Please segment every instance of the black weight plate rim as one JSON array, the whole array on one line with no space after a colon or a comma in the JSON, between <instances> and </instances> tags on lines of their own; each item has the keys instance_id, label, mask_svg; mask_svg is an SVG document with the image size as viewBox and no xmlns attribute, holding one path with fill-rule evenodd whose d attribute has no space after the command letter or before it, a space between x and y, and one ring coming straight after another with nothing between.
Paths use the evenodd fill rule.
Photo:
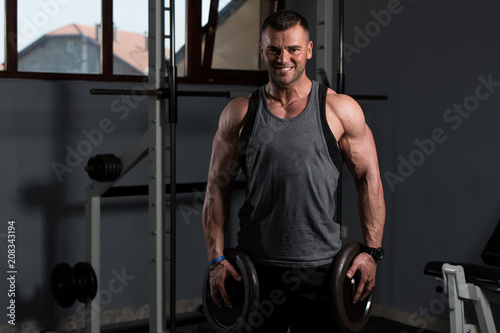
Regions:
<instances>
[{"instance_id":1,"label":"black weight plate rim","mask_svg":"<svg viewBox=\"0 0 500 333\"><path fill-rule=\"evenodd\" d=\"M364 301L365 309L360 319L355 321L351 320L347 314L344 302L344 283L347 279L345 276L354 259L362 250L362 244L356 242L352 242L345 245L338 254L332 267L331 291L332 309L333 317L338 330L345 332L356 332L360 330L365 326L370 314L374 292L374 288Z\"/></svg>"},{"instance_id":2,"label":"black weight plate rim","mask_svg":"<svg viewBox=\"0 0 500 333\"><path fill-rule=\"evenodd\" d=\"M117 179L120 176L121 172L121 163L120 159L113 154L108 154L109 159L112 166L109 176L108 181L113 181Z\"/></svg>"},{"instance_id":3,"label":"black weight plate rim","mask_svg":"<svg viewBox=\"0 0 500 333\"><path fill-rule=\"evenodd\" d=\"M76 289L76 281L74 275L73 268L69 264L63 263L58 263L54 268L52 272L51 279L51 288L53 296L57 303L59 305L64 308L68 308L72 306L76 301L77 290ZM64 284L63 288L60 288L61 283L65 283Z\"/></svg>"},{"instance_id":4,"label":"black weight plate rim","mask_svg":"<svg viewBox=\"0 0 500 333\"><path fill-rule=\"evenodd\" d=\"M105 155L106 154L100 154L96 155L96 157L98 160L98 164L97 162L98 167L98 171L96 175L96 180L100 182L104 180L105 179L108 166L107 165L107 159Z\"/></svg>"},{"instance_id":5,"label":"black weight plate rim","mask_svg":"<svg viewBox=\"0 0 500 333\"><path fill-rule=\"evenodd\" d=\"M111 178L110 174L112 174L112 170L113 166L112 160L110 159L109 154L105 154L104 153L103 158L105 161L105 166L103 176L101 180L102 181L104 182L109 181L110 177Z\"/></svg>"},{"instance_id":6,"label":"black weight plate rim","mask_svg":"<svg viewBox=\"0 0 500 333\"><path fill-rule=\"evenodd\" d=\"M98 170L98 162L96 157L92 157L88 160L87 165L87 167L91 168L89 169L91 170L87 171L89 177L94 180L96 179L96 177Z\"/></svg>"},{"instance_id":7,"label":"black weight plate rim","mask_svg":"<svg viewBox=\"0 0 500 333\"><path fill-rule=\"evenodd\" d=\"M86 290L86 284L85 277L81 272L77 272L73 267L74 274L76 285L76 299L81 302L83 301L81 300L85 300Z\"/></svg>"},{"instance_id":8,"label":"black weight plate rim","mask_svg":"<svg viewBox=\"0 0 500 333\"><path fill-rule=\"evenodd\" d=\"M116 172L116 167L115 162L112 155L110 154L106 154L106 155L108 162L109 167L107 171L107 175L105 181L112 181Z\"/></svg>"},{"instance_id":9,"label":"black weight plate rim","mask_svg":"<svg viewBox=\"0 0 500 333\"><path fill-rule=\"evenodd\" d=\"M97 278L96 274L91 264L87 262L80 262L75 265L73 269L77 278L80 277L83 283L82 284L83 289L79 291L77 299L81 302L86 304L93 300L96 296L98 287Z\"/></svg>"},{"instance_id":10,"label":"black weight plate rim","mask_svg":"<svg viewBox=\"0 0 500 333\"><path fill-rule=\"evenodd\" d=\"M246 301L242 312L242 316L233 329L232 332L241 332L242 326L251 324L249 318L256 313L257 313L259 304L259 287L257 275L255 268L250 258L243 251L236 249L229 249L225 252L229 255L234 255L237 261L237 264L240 269L242 276L245 277L244 282L245 297Z\"/></svg>"},{"instance_id":11,"label":"black weight plate rim","mask_svg":"<svg viewBox=\"0 0 500 333\"><path fill-rule=\"evenodd\" d=\"M111 155L114 161L115 165L115 171L113 180L116 180L121 174L122 168L122 164L120 158L112 154L113 155Z\"/></svg>"},{"instance_id":12,"label":"black weight plate rim","mask_svg":"<svg viewBox=\"0 0 500 333\"><path fill-rule=\"evenodd\" d=\"M96 176L96 180L99 182L105 182L108 176L110 166L109 164L109 160L107 154L100 154L95 156L98 158L99 163L98 161L99 170L97 175Z\"/></svg>"},{"instance_id":13,"label":"black weight plate rim","mask_svg":"<svg viewBox=\"0 0 500 333\"><path fill-rule=\"evenodd\" d=\"M354 311L359 312L359 310L357 309L347 311L346 308L346 313L348 320L352 323L356 325L360 325L360 329L365 325L368 318L370 312L374 294L375 290L373 288L368 295L359 305L363 304L362 315L354 317L354 315L350 315L348 311ZM351 300L354 293L351 281L346 280L345 284L349 284L349 288L350 292L348 296ZM357 305L352 305L353 308ZM343 296L346 297L346 295Z\"/></svg>"},{"instance_id":14,"label":"black weight plate rim","mask_svg":"<svg viewBox=\"0 0 500 333\"><path fill-rule=\"evenodd\" d=\"M211 299L205 299L211 297L209 292L210 288L209 282L210 272L211 271L207 270L205 276L204 283L203 300L203 304L204 312L211 327L218 333L235 332L241 318L235 321L232 325L228 325L222 324L221 320L216 317L216 315L210 312L210 308L214 306L212 303ZM232 249L227 249L223 252L226 258L242 275L241 269L241 265L236 256L232 251ZM244 285L245 295L247 288L247 280L244 279L243 283ZM240 316L244 313L245 309L245 305L241 312Z\"/></svg>"},{"instance_id":15,"label":"black weight plate rim","mask_svg":"<svg viewBox=\"0 0 500 333\"><path fill-rule=\"evenodd\" d=\"M106 164L106 160L104 156L105 155L99 154L94 157L96 161L95 162L94 180L101 182L105 176Z\"/></svg>"},{"instance_id":16,"label":"black weight plate rim","mask_svg":"<svg viewBox=\"0 0 500 333\"><path fill-rule=\"evenodd\" d=\"M224 250L224 254L229 261L239 270L243 278L243 281L245 293L245 302L239 318L234 324L225 326L221 325L217 319L210 312L208 302L212 302L206 298L210 297L209 292L209 281L210 272L207 268L203 281L202 300L202 307L208 322L212 328L218 333L231 333L240 332L242 327L249 322L249 318L258 311L259 295L258 281L255 269L249 257L241 250L231 248ZM251 299L254 301L249 301Z\"/></svg>"}]
</instances>

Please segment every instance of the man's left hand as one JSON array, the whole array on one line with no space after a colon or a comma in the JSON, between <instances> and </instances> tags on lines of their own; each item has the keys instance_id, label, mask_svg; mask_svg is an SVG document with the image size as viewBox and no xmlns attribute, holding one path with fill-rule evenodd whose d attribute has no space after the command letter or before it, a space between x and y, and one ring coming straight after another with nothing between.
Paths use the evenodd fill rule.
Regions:
<instances>
[{"instance_id":1,"label":"man's left hand","mask_svg":"<svg viewBox=\"0 0 500 333\"><path fill-rule=\"evenodd\" d=\"M373 257L366 253L361 253L355 257L352 265L345 276L350 279L356 275L357 275L357 286L353 300L353 303L364 300L375 286L376 271L377 265L376 261Z\"/></svg>"}]
</instances>

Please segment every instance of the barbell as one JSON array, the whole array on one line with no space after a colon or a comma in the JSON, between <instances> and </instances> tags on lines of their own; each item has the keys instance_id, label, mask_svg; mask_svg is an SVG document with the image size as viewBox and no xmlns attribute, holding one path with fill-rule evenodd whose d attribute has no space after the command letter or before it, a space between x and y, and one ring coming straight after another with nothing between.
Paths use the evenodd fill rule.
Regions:
<instances>
[{"instance_id":1,"label":"barbell","mask_svg":"<svg viewBox=\"0 0 500 333\"><path fill-rule=\"evenodd\" d=\"M232 309L226 306L219 308L212 299L210 287L210 270L206 271L202 287L202 294L203 310L208 322L213 330L218 333L228 333L251 332L252 317L257 314L259 305L259 284L255 268L250 258L242 250L230 248L225 250L224 254L226 258L242 276L242 282L238 282L231 277L226 280L226 289L233 305ZM325 332L358 332L365 326L369 318L374 294L374 288L364 300L353 304L353 298L357 284L357 277L347 279L346 274L356 256L362 252L362 244L355 242L347 244L342 248L333 261L330 273L330 306L333 319L331 329L326 328Z\"/></svg>"}]
</instances>

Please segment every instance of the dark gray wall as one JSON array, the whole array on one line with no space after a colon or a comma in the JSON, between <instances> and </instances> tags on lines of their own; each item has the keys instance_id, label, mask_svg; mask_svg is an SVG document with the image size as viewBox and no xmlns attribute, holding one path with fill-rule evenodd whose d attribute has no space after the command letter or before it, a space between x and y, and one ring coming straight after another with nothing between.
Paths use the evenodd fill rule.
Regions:
<instances>
[{"instance_id":1,"label":"dark gray wall","mask_svg":"<svg viewBox=\"0 0 500 333\"><path fill-rule=\"evenodd\" d=\"M387 256L379 266L377 303L410 314L406 321L423 329L437 318L446 320L448 313L440 296L435 293L435 280L422 274L426 262L433 260L481 263L480 254L500 217L500 180L496 175L500 160L496 147L500 141L500 135L496 127L500 120L500 45L497 41L500 31L497 15L500 4L494 1L445 1L378 0L374 1L346 1L345 33L346 49L345 68L347 93L389 95L389 101L360 101L376 141L387 206L387 218L384 241ZM354 186L350 176L344 175L344 223L349 229L349 240L360 240ZM496 82L484 85L485 80Z\"/></svg>"},{"instance_id":2,"label":"dark gray wall","mask_svg":"<svg viewBox=\"0 0 500 333\"><path fill-rule=\"evenodd\" d=\"M435 289L435 280L422 274L424 264L432 259L480 263L480 253L500 217L500 180L496 175L500 160L496 147L500 141L496 126L499 122L500 87L480 88L484 79L500 83L500 46L498 42L500 27L496 15L500 10L500 3L492 0L468 1L406 1L373 0L348 2L346 6L346 42L353 52L346 63L347 93L352 94L382 94L390 96L388 101L360 101L377 143L387 206L387 220L384 240L387 256L379 266L377 304L408 313L407 323L423 328L435 318L446 319L446 312ZM147 127L147 102L126 102L117 97L89 96L89 88L133 88L136 84L102 83L4 79L0 81L0 126L2 167L0 248L6 253L6 222L15 218L17 230L17 321L81 313L77 306L67 310L60 309L52 299L49 288L50 273L56 263L63 261L73 264L84 259L84 189L89 182L83 168L89 156L101 153L121 154L140 137ZM147 198L135 198L103 200L102 243L102 289L106 287L116 274L125 272L132 279L120 293L112 293L104 308L109 309L148 303ZM178 174L179 182L205 181L209 162L211 140L216 128L218 115L228 100L213 98L180 99ZM179 241L179 299L198 297L201 279L206 263L200 217L199 202L196 195L181 195L178 202L192 209L178 215ZM344 223L348 228L349 240L360 240L354 187L350 176L344 175ZM65 165L68 148L73 150L91 148L81 161L74 160L70 172L58 179L52 166L55 161ZM106 117L114 127L97 144L87 145L84 130L91 131ZM147 168L142 162L121 184L146 184ZM289 7L300 10L310 21L314 32L315 8L302 1L288 1ZM390 21L379 23L373 14L386 9L393 5ZM226 89L226 87L184 87L180 89ZM452 111L462 104L464 117ZM306 71L314 77L313 60ZM0 296L1 304L8 302L4 291ZM413 314L423 314L427 308L427 317L420 319ZM362 38L368 27L370 36Z\"/></svg>"},{"instance_id":3,"label":"dark gray wall","mask_svg":"<svg viewBox=\"0 0 500 333\"><path fill-rule=\"evenodd\" d=\"M74 263L85 260L84 215L85 187L91 182L84 170L88 158L97 154L113 153L119 156L140 138L147 129L147 100L122 99L118 96L90 96L90 88L137 88L140 84L118 84L83 82L59 82L22 80L0 80L2 103L0 117L1 130L2 178L0 209L4 226L0 233L0 245L5 254L7 250L7 220L16 220L17 271L17 322L63 315L82 314L83 308L77 305L67 310L60 309L53 300L50 290L50 277L53 267L60 262ZM102 198L101 250L102 272L100 289L104 290L103 304L105 310L148 303L148 264L149 259L147 197ZM179 98L178 151L178 181L183 183L206 181L212 138L216 130L218 117L228 100L223 98ZM202 275L207 264L201 222L202 188L193 189L193 194L183 194L178 196L178 299L200 297ZM116 185L147 185L148 173L145 159L129 174ZM182 86L178 89L227 90L227 87ZM114 284L117 275L126 276L126 282L123 286ZM7 304L8 300L6 292L1 295L1 302ZM0 324L8 323L5 316ZM253 88L241 87L240 91Z\"/></svg>"}]
</instances>

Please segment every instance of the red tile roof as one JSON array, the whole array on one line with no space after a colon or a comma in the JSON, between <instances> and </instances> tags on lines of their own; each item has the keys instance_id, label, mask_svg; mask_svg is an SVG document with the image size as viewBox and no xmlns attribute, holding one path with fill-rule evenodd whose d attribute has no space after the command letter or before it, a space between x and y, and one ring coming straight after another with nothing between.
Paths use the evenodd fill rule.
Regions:
<instances>
[{"instance_id":1,"label":"red tile roof","mask_svg":"<svg viewBox=\"0 0 500 333\"><path fill-rule=\"evenodd\" d=\"M146 72L148 69L148 60L147 37L139 33L123 31L116 29L113 44L113 51L114 55L142 72ZM88 26L80 24L72 24L51 32L46 35L49 36L61 36L65 35L69 36L74 35L83 35L93 40L98 43L96 31L96 26ZM166 50L166 55L168 59L168 50Z\"/></svg>"}]
</instances>

